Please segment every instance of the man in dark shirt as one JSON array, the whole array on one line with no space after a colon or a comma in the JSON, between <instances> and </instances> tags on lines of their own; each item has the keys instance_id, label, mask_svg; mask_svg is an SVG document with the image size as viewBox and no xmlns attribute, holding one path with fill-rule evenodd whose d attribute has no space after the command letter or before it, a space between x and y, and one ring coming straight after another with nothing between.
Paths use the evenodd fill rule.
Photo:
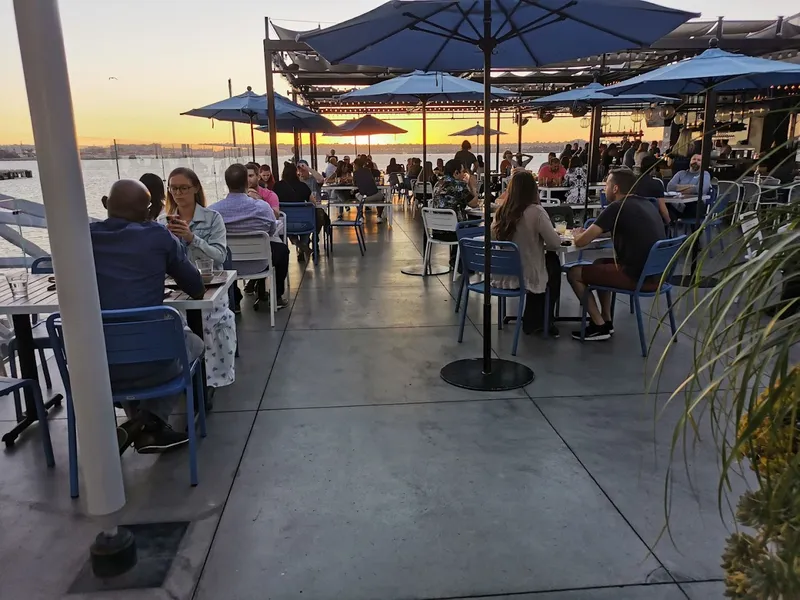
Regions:
<instances>
[{"instance_id":1,"label":"man in dark shirt","mask_svg":"<svg viewBox=\"0 0 800 600\"><path fill-rule=\"evenodd\" d=\"M460 161L466 171L470 173L473 171L473 167L477 161L476 156L471 151L471 145L468 140L464 140L461 146L461 150L455 154L454 159Z\"/></svg>"},{"instance_id":2,"label":"man in dark shirt","mask_svg":"<svg viewBox=\"0 0 800 600\"><path fill-rule=\"evenodd\" d=\"M150 194L144 185L134 180L120 180L113 184L109 196L102 199L109 214L105 221L91 223L90 228L101 309L108 310L159 306L163 303L165 278L169 274L181 289L194 298L202 298L205 290L201 275L188 259L182 244L164 227L149 219ZM138 407L126 402L124 407L130 419L117 429L121 450L133 443L139 453L156 453L175 448L189 441L186 434L173 431L167 423L175 403L181 398L175 396L139 402ZM125 389L154 386L171 380L180 373L180 366L175 360L162 363L116 365L109 370L112 388ZM190 362L202 356L205 343L186 328L185 337Z\"/></svg>"},{"instance_id":3,"label":"man in dark shirt","mask_svg":"<svg viewBox=\"0 0 800 600\"><path fill-rule=\"evenodd\" d=\"M353 183L358 189L358 193L362 196L365 203L381 203L386 201L383 191L378 188L372 172L367 165L364 159L360 157L354 161ZM384 207L378 207L377 214L377 223L382 223Z\"/></svg>"},{"instance_id":4,"label":"man in dark shirt","mask_svg":"<svg viewBox=\"0 0 800 600\"><path fill-rule=\"evenodd\" d=\"M653 198L657 200L659 212L665 225L671 224L671 217L664 198L665 192L665 187L663 181L655 177L656 173L656 167L659 160L655 155L648 155L643 158L641 164L641 172L639 176L632 192L635 195L644 198Z\"/></svg>"},{"instance_id":5,"label":"man in dark shirt","mask_svg":"<svg viewBox=\"0 0 800 600\"><path fill-rule=\"evenodd\" d=\"M568 279L579 300L583 299L587 285L605 286L631 290L635 289L653 244L665 237L663 222L655 205L649 200L630 194L637 179L629 169L619 169L611 172L607 180L606 195L610 203L587 230L575 230L575 247L585 247L602 234L610 232L614 247L614 258L598 259L593 265L573 267L568 273ZM611 316L611 292L598 292L600 310L592 294L588 296L586 309L592 321L586 328L585 340L605 340L610 338L614 331ZM649 291L657 289L659 279L655 275L644 282L642 290ZM581 340L581 331L572 332L573 339Z\"/></svg>"}]
</instances>

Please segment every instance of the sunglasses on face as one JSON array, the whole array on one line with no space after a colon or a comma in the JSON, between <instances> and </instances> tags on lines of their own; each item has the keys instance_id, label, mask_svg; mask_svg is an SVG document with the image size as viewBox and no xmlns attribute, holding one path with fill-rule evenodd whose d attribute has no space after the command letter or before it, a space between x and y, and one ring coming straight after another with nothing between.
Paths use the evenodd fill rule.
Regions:
<instances>
[{"instance_id":1,"label":"sunglasses on face","mask_svg":"<svg viewBox=\"0 0 800 600\"><path fill-rule=\"evenodd\" d=\"M169 187L169 191L174 194L182 194L186 193L191 190L195 186L186 186L188 185L177 186L171 185Z\"/></svg>"}]
</instances>

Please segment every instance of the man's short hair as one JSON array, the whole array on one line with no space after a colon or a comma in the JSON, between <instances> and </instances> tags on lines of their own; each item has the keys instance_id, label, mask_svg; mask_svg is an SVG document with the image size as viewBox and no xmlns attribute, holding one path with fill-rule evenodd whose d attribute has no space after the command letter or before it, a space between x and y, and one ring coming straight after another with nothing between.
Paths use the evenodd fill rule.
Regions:
<instances>
[{"instance_id":1,"label":"man's short hair","mask_svg":"<svg viewBox=\"0 0 800 600\"><path fill-rule=\"evenodd\" d=\"M655 166L659 161L657 157L653 155L649 154L642 158L641 165L641 170L642 174L647 173L653 170Z\"/></svg>"},{"instance_id":2,"label":"man's short hair","mask_svg":"<svg viewBox=\"0 0 800 600\"><path fill-rule=\"evenodd\" d=\"M229 190L233 192L246 190L248 185L248 178L247 167L239 163L235 163L228 167L225 172L225 181Z\"/></svg>"},{"instance_id":3,"label":"man's short hair","mask_svg":"<svg viewBox=\"0 0 800 600\"><path fill-rule=\"evenodd\" d=\"M453 176L457 171L463 170L464 166L462 161L458 159L450 159L445 163L444 167L444 171L445 175Z\"/></svg>"},{"instance_id":4,"label":"man's short hair","mask_svg":"<svg viewBox=\"0 0 800 600\"><path fill-rule=\"evenodd\" d=\"M260 164L253 162L248 162L245 166L247 170L252 170L256 173L258 173L260 168Z\"/></svg>"},{"instance_id":5,"label":"man's short hair","mask_svg":"<svg viewBox=\"0 0 800 600\"><path fill-rule=\"evenodd\" d=\"M470 140L464 140L461 146L462 150L467 150L467 151L471 149L471 143L468 141Z\"/></svg>"},{"instance_id":6,"label":"man's short hair","mask_svg":"<svg viewBox=\"0 0 800 600\"><path fill-rule=\"evenodd\" d=\"M364 168L365 164L363 159L360 156L353 161L353 166L359 168L359 169Z\"/></svg>"},{"instance_id":7,"label":"man's short hair","mask_svg":"<svg viewBox=\"0 0 800 600\"><path fill-rule=\"evenodd\" d=\"M609 177L613 179L613 183L618 187L621 194L626 195L630 193L636 182L637 178L631 169L625 167L611 170Z\"/></svg>"},{"instance_id":8,"label":"man's short hair","mask_svg":"<svg viewBox=\"0 0 800 600\"><path fill-rule=\"evenodd\" d=\"M299 159L296 164L298 165L302 165L301 164L307 167L309 166L309 165L308 161L304 159Z\"/></svg>"}]
</instances>

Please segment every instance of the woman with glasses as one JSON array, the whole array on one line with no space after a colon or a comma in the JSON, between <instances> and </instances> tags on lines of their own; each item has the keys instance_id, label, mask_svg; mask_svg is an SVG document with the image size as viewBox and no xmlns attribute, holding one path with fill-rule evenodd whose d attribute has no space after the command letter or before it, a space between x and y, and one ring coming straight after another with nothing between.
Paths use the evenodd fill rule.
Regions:
<instances>
[{"instance_id":1,"label":"woman with glasses","mask_svg":"<svg viewBox=\"0 0 800 600\"><path fill-rule=\"evenodd\" d=\"M226 230L222 217L216 212L207 208L203 187L194 171L184 167L178 167L169 174L166 201L166 213L157 220L166 226L184 245L190 259L196 264L201 261L213 261L213 270L221 270L227 257ZM229 385L235 380L234 357L236 346L236 330L234 314L229 309L228 294L223 294L211 310L203 310L203 324L205 348L206 378L207 384L212 388Z\"/></svg>"}]
</instances>

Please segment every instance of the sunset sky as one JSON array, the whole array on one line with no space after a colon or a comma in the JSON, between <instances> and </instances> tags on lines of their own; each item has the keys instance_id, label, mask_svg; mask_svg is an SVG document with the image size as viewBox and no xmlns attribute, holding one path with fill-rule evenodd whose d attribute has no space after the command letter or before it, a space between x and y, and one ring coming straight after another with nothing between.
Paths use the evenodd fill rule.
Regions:
<instances>
[{"instance_id":1,"label":"sunset sky","mask_svg":"<svg viewBox=\"0 0 800 600\"><path fill-rule=\"evenodd\" d=\"M382 0L349 0L339 3L317 0L293 3L271 0L227 2L206 0L63 0L60 4L80 144L107 144L113 137L123 142L170 143L230 142L230 125L202 119L178 116L181 112L213 102L227 96L227 79L232 78L235 94L249 86L261 94L265 87L262 41L264 34L264 15L274 19L279 25L300 30L351 18L381 4ZM11 0L0 0L0 133L0 144L32 143L32 135ZM689 10L701 10L706 18L772 19L778 15L791 15L798 7L793 0L664 0L659 3ZM587 136L575 119L558 119L545 125L535 120L524 129L525 141L556 141ZM456 142L446 135L474 124L471 120L433 120L429 126L429 143ZM372 138L373 145L384 142L417 143L422 139L419 121L396 121L408 134ZM286 93L286 83L279 77L276 84L279 92ZM505 120L502 130L515 134L514 125ZM268 136L258 133L257 141L265 143ZM240 126L238 136L245 136L245 128ZM290 141L284 135L278 141Z\"/></svg>"}]
</instances>

